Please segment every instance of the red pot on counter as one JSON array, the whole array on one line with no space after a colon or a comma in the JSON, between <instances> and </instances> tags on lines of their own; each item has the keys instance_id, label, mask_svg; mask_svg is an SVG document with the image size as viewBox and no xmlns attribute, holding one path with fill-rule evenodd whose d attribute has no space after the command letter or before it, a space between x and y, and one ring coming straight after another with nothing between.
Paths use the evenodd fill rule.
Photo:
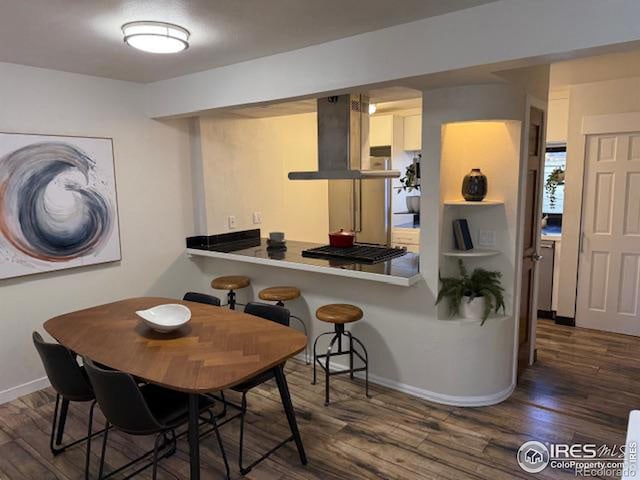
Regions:
<instances>
[{"instance_id":1,"label":"red pot on counter","mask_svg":"<svg viewBox=\"0 0 640 480\"><path fill-rule=\"evenodd\" d=\"M343 229L337 232L329 233L329 242L331 247L346 248L354 246L355 237L355 233L351 231L346 231Z\"/></svg>"}]
</instances>

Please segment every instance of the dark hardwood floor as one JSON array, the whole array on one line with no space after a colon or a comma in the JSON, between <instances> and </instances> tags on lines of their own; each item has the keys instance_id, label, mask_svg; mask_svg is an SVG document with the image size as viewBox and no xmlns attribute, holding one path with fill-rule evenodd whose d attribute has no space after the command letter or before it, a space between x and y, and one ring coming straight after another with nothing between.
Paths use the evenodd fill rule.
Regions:
<instances>
[{"instance_id":1,"label":"dark hardwood floor","mask_svg":"<svg viewBox=\"0 0 640 480\"><path fill-rule=\"evenodd\" d=\"M560 326L542 320L538 329L538 363L526 371L512 397L499 405L482 408L458 408L439 405L373 385L371 400L364 398L361 384L349 382L348 377L333 377L332 406L323 407L322 385L310 386L310 367L292 361L288 366L288 378L309 460L307 468L300 466L293 444L284 448L246 476L257 480L342 479L459 479L574 478L573 474L548 470L533 476L522 472L515 461L516 450L526 440L620 444L624 442L628 410L640 407L640 338ZM0 406L0 479L81 479L83 473L84 447L75 448L55 458L49 453L48 440L54 397L48 389ZM248 460L288 434L275 385L268 384L249 395ZM117 466L150 446L150 442L116 433L111 436L107 460L110 466ZM175 456L161 462L160 479L188 478L188 447L183 439ZM204 479L221 478L221 464L214 437L203 439L201 455ZM69 437L80 437L86 430L86 406L72 406L67 427ZM237 478L238 427L235 423L223 427L223 437ZM98 457L94 456L91 466L96 473ZM141 478L151 478L148 471Z\"/></svg>"}]
</instances>

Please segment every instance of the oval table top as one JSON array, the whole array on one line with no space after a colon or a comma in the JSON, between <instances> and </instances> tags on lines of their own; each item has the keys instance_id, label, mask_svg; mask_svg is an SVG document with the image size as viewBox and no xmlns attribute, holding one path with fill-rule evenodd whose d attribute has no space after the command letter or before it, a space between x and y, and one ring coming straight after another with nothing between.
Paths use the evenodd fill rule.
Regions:
<instances>
[{"instance_id":1,"label":"oval table top","mask_svg":"<svg viewBox=\"0 0 640 480\"><path fill-rule=\"evenodd\" d=\"M280 364L305 349L307 337L297 330L254 316L220 307L160 297L143 297L123 300L58 316L45 322L44 329L60 343L78 354L115 369L129 373L155 384L190 393L214 392L231 387ZM188 306L192 313L191 321L173 333L158 333L148 328L134 312L167 303L178 303Z\"/></svg>"}]
</instances>

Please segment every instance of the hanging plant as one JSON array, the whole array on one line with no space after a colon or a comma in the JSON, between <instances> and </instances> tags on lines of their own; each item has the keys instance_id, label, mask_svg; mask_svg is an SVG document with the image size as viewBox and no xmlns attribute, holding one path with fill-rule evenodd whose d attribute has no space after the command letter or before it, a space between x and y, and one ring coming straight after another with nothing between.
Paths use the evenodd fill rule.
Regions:
<instances>
[{"instance_id":1,"label":"hanging plant","mask_svg":"<svg viewBox=\"0 0 640 480\"><path fill-rule=\"evenodd\" d=\"M565 171L561 167L557 167L552 171L546 179L545 184L545 190L546 190L550 205L553 209L555 207L555 203L557 199L556 194L556 190L559 185L564 185L565 175Z\"/></svg>"},{"instance_id":2,"label":"hanging plant","mask_svg":"<svg viewBox=\"0 0 640 480\"><path fill-rule=\"evenodd\" d=\"M420 185L417 181L416 166L415 162L410 165L406 167L405 176L399 179L401 186L397 192L403 191L410 192L414 190L420 191Z\"/></svg>"}]
</instances>

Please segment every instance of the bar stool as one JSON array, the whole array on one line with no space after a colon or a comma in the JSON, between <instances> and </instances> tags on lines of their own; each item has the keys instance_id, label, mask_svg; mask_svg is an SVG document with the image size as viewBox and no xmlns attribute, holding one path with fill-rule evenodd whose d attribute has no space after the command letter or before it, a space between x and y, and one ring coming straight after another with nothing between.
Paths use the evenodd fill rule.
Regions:
<instances>
[{"instance_id":1,"label":"bar stool","mask_svg":"<svg viewBox=\"0 0 640 480\"><path fill-rule=\"evenodd\" d=\"M211 283L212 288L220 290L228 290L227 299L229 308L234 310L237 303L235 290L247 287L250 285L250 279L245 276L235 275L237 276L225 276L214 278Z\"/></svg>"},{"instance_id":2,"label":"bar stool","mask_svg":"<svg viewBox=\"0 0 640 480\"><path fill-rule=\"evenodd\" d=\"M277 306L284 307L284 302L287 301L293 300L300 297L301 293L297 287L287 286L277 286L273 287L269 287L262 290L258 294L260 299L266 301L275 301ZM302 327L305 336L308 336L306 324L298 317L294 315L290 315L290 318L295 319ZM308 366L309 364L309 348L308 341L305 350L305 361Z\"/></svg>"},{"instance_id":3,"label":"bar stool","mask_svg":"<svg viewBox=\"0 0 640 480\"><path fill-rule=\"evenodd\" d=\"M359 321L363 316L363 311L354 305L346 304L328 304L317 309L316 316L321 321L334 324L334 332L326 332L319 335L314 342L313 353L313 379L312 384L316 384L316 367L317 363L325 371L325 406L329 405L330 399L330 388L329 381L331 376L348 373L353 380L355 372L365 371L365 394L369 399L368 376L368 353L362 342L345 329L345 324ZM349 368L337 371L330 372L330 358L336 356L349 355ZM317 355L316 348L318 340L324 335L333 335L326 354ZM343 335L349 338L349 350L342 351L342 339ZM354 354L363 362L364 366L354 369ZM354 348L354 341L361 347L363 355ZM337 340L338 344L338 352L332 351ZM324 366L321 360L326 358Z\"/></svg>"}]
</instances>

